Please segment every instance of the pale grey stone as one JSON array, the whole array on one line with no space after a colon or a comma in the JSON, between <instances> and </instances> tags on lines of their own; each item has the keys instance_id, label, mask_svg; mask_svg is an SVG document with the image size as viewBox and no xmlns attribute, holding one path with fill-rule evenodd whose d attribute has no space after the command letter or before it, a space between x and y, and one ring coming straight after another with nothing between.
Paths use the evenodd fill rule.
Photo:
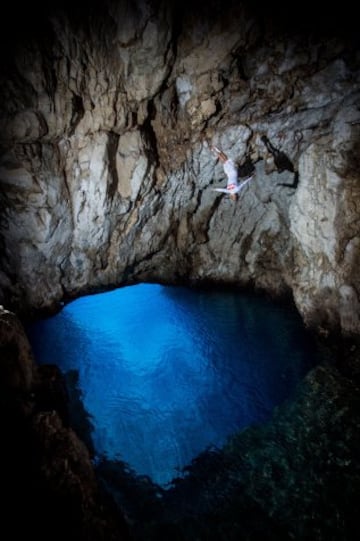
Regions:
<instances>
[{"instance_id":1,"label":"pale grey stone","mask_svg":"<svg viewBox=\"0 0 360 541\"><path fill-rule=\"evenodd\" d=\"M356 55L339 40L330 41L325 48L320 39L311 46L299 36L279 36L275 42L262 37L260 25L239 5L230 17L225 11L218 19L195 19L184 13L183 26L173 27L171 4L107 0L104 5L104 25L98 21L89 34L81 23L76 31L65 16L54 16L50 22L55 33L46 51L34 41L14 55L15 66L22 77L6 78L1 87L6 97L1 106L1 149L0 178L4 194L0 227L2 267L0 275L0 300L11 299L12 308L50 308L65 297L142 280L199 283L204 280L237 285L251 284L274 293L291 292L306 323L322 329L337 325L345 332L359 332L359 280L360 194L359 183L360 69ZM236 203L211 189L226 184L223 168L209 148L212 143L220 147L242 167L251 160L255 175Z\"/></svg>"}]
</instances>

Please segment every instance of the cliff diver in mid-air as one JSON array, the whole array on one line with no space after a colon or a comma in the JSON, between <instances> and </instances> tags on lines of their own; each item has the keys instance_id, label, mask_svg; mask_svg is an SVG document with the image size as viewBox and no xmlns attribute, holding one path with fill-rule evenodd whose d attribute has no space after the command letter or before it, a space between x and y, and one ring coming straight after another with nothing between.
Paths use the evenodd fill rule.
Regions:
<instances>
[{"instance_id":1,"label":"cliff diver in mid-air","mask_svg":"<svg viewBox=\"0 0 360 541\"><path fill-rule=\"evenodd\" d=\"M253 177L253 175L243 180L239 181L238 174L238 170L235 162L231 159L222 151L215 146L212 146L211 149L217 156L223 165L223 168L228 180L226 188L212 188L213 191L215 191L229 194L230 198L235 201L237 200L238 194Z\"/></svg>"}]
</instances>

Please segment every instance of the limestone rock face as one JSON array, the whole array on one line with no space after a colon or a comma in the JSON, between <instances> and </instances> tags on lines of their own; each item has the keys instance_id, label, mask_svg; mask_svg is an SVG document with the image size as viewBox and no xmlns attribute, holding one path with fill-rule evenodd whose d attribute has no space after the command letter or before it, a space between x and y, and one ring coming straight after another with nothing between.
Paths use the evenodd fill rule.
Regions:
<instances>
[{"instance_id":1,"label":"limestone rock face","mask_svg":"<svg viewBox=\"0 0 360 541\"><path fill-rule=\"evenodd\" d=\"M77 16L59 10L50 13L46 32L18 40L7 60L1 83L1 151L0 178L2 189L0 302L16 310L52 308L64 299L116 285L148 281L252 285L275 293L292 292L300 312L308 323L326 329L337 327L346 333L360 331L359 224L360 187L359 182L359 60L351 37L311 30L295 32L255 14L248 2L211 3L205 6L198 2L185 11L179 2L108 0ZM223 170L208 147L214 143L239 163L240 178L255 173L236 203L211 189L226 185Z\"/></svg>"},{"instance_id":2,"label":"limestone rock face","mask_svg":"<svg viewBox=\"0 0 360 541\"><path fill-rule=\"evenodd\" d=\"M360 320L357 271L360 254L359 222L360 218L359 208L360 187L356 173L341 170L341 162L332 147L326 148L322 145L312 144L300 158L299 170L304 180L299 187L290 207L291 229L295 239L294 248L294 291L295 297L306 319L313 321L319 326L331 322L331 326L336 326L356 333L359 328Z\"/></svg>"}]
</instances>

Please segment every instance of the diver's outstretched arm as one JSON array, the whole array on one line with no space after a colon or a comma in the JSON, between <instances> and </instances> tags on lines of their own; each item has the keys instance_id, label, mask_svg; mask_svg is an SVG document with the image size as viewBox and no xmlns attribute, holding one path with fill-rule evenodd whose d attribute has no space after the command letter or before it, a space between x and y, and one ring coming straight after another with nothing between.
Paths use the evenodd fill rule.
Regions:
<instances>
[{"instance_id":1,"label":"diver's outstretched arm","mask_svg":"<svg viewBox=\"0 0 360 541\"><path fill-rule=\"evenodd\" d=\"M233 193L232 191L225 188L211 188L212 191L215 191L229 194Z\"/></svg>"},{"instance_id":2,"label":"diver's outstretched arm","mask_svg":"<svg viewBox=\"0 0 360 541\"><path fill-rule=\"evenodd\" d=\"M236 189L237 191L237 192L241 190L251 179L252 181L253 175L251 175L251 176L241 181Z\"/></svg>"}]
</instances>

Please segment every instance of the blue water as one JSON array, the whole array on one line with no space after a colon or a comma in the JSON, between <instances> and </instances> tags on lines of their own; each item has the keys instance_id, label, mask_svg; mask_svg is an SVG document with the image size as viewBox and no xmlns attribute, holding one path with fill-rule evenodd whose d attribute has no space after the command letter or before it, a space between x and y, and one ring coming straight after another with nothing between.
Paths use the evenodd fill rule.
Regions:
<instances>
[{"instance_id":1,"label":"blue water","mask_svg":"<svg viewBox=\"0 0 360 541\"><path fill-rule=\"evenodd\" d=\"M55 316L35 322L26 329L38 364L56 363L66 375L76 371L83 404L93 426L91 437L97 456L125 462L139 474L150 476L154 482L164 486L199 453L209 446L221 446L229 435L240 429L269 418L275 406L287 399L305 374L315 362L314 347L296 311L260 297L236 292L199 291L180 287L140 284L106 293L84 297L68 304Z\"/></svg>"}]
</instances>

